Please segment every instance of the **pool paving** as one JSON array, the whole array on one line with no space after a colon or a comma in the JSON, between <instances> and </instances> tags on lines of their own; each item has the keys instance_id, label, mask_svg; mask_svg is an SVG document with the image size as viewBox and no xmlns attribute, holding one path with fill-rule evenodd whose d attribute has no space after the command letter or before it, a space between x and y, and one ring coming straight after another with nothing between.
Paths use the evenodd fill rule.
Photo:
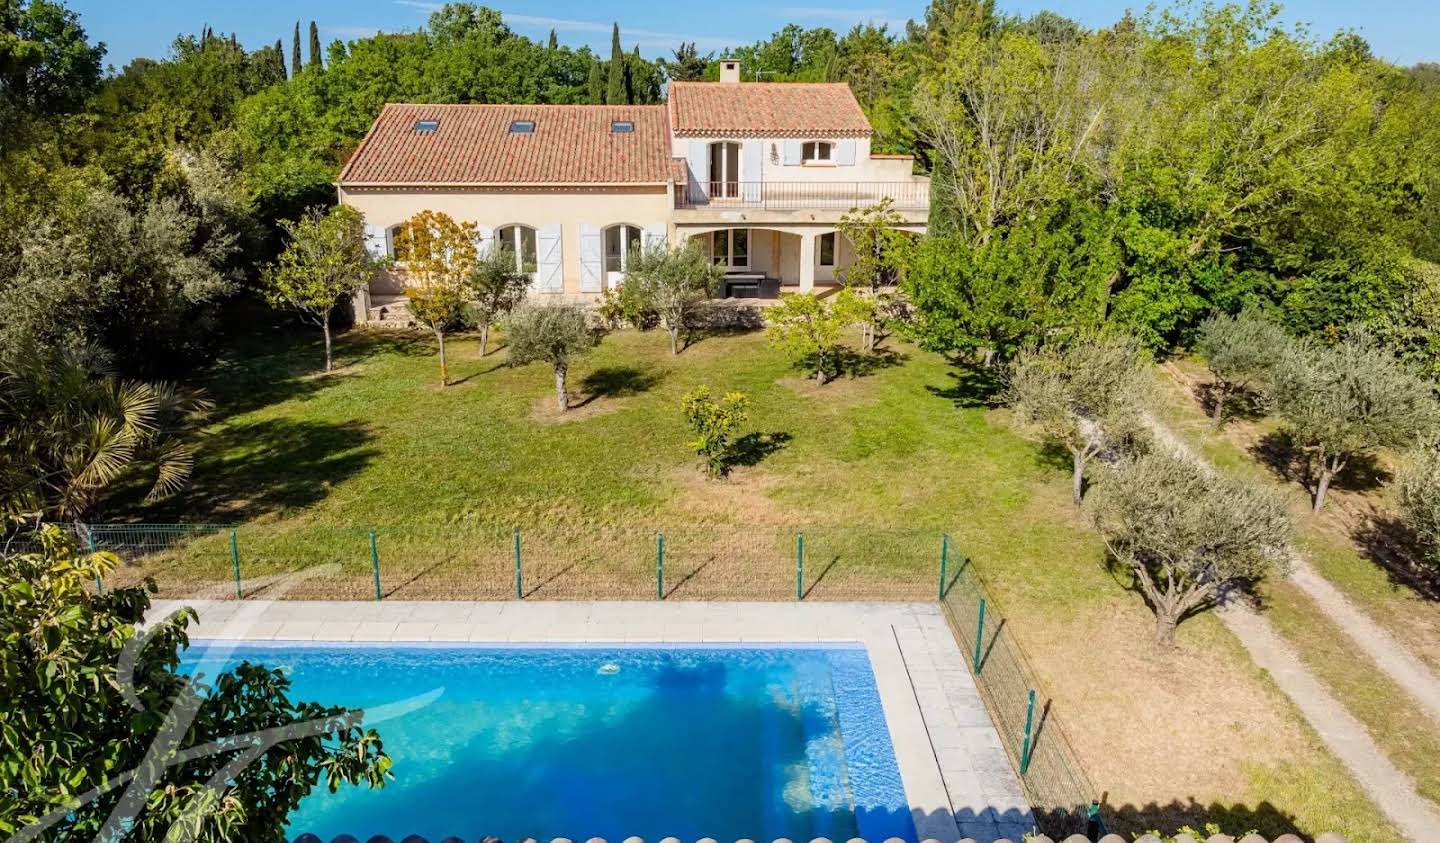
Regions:
<instances>
[{"instance_id":1,"label":"pool paving","mask_svg":"<svg viewBox=\"0 0 1440 843\"><path fill-rule=\"evenodd\" d=\"M950 630L936 604L896 603L500 602L402 602L216 601L157 601L149 617L160 617L183 604L195 607L201 620L190 628L191 639L389 642L456 642L550 644L581 643L749 643L860 642L868 652L918 839L951 842L964 838L986 843L1000 839L1018 840L1034 826L1029 806Z\"/></svg>"}]
</instances>

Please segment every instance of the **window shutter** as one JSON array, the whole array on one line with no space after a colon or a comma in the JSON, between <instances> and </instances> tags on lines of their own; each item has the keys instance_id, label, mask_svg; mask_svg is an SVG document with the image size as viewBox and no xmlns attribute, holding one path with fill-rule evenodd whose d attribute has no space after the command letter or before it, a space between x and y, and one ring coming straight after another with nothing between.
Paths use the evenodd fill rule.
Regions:
<instances>
[{"instance_id":1,"label":"window shutter","mask_svg":"<svg viewBox=\"0 0 1440 843\"><path fill-rule=\"evenodd\" d=\"M388 232L382 227L369 223L364 223L363 230L364 247L368 255L373 259L379 260L389 256Z\"/></svg>"},{"instance_id":2,"label":"window shutter","mask_svg":"<svg viewBox=\"0 0 1440 843\"><path fill-rule=\"evenodd\" d=\"M646 226L643 235L643 239L644 247L648 250L657 247L662 247L666 244L667 236L667 225L664 223L659 223Z\"/></svg>"},{"instance_id":3,"label":"window shutter","mask_svg":"<svg viewBox=\"0 0 1440 843\"><path fill-rule=\"evenodd\" d=\"M581 276L581 292L598 293L602 291L602 233L598 226L582 222L579 226L579 237Z\"/></svg>"},{"instance_id":4,"label":"window shutter","mask_svg":"<svg viewBox=\"0 0 1440 843\"><path fill-rule=\"evenodd\" d=\"M837 143L835 149L835 163L839 166L853 166L856 162L856 145L854 140L842 140Z\"/></svg>"},{"instance_id":5,"label":"window shutter","mask_svg":"<svg viewBox=\"0 0 1440 843\"><path fill-rule=\"evenodd\" d=\"M741 172L740 179L743 184L744 199L748 202L758 202L760 197L760 184L762 177L762 145L759 140L751 139L743 142L741 150Z\"/></svg>"},{"instance_id":6,"label":"window shutter","mask_svg":"<svg viewBox=\"0 0 1440 843\"><path fill-rule=\"evenodd\" d=\"M785 166L799 166L802 162L802 143L798 140L788 140L784 142L784 155L783 162Z\"/></svg>"},{"instance_id":7,"label":"window shutter","mask_svg":"<svg viewBox=\"0 0 1440 843\"><path fill-rule=\"evenodd\" d=\"M558 224L548 224L540 227L537 232L536 244L537 258L537 271L535 277L535 286L542 291L556 293L563 292L562 226Z\"/></svg>"},{"instance_id":8,"label":"window shutter","mask_svg":"<svg viewBox=\"0 0 1440 843\"><path fill-rule=\"evenodd\" d=\"M494 246L494 229L488 226L481 225L477 225L474 241L478 255L484 256Z\"/></svg>"},{"instance_id":9,"label":"window shutter","mask_svg":"<svg viewBox=\"0 0 1440 843\"><path fill-rule=\"evenodd\" d=\"M689 198L691 202L703 202L707 195L709 176L709 162L708 145L702 141L691 141L689 145L688 158L691 180L689 186Z\"/></svg>"}]
</instances>

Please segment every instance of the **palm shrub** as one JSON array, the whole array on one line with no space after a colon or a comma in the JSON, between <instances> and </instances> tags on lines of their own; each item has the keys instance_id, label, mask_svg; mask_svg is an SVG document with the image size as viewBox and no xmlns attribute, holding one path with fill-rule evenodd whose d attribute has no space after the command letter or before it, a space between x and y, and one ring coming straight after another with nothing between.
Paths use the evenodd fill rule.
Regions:
<instances>
[{"instance_id":1,"label":"palm shrub","mask_svg":"<svg viewBox=\"0 0 1440 843\"><path fill-rule=\"evenodd\" d=\"M517 366L537 361L548 363L553 368L558 409L563 413L569 409L567 382L568 371L573 361L591 351L598 342L598 335L589 324L586 311L577 304L528 305L518 308L506 321L509 353L507 364Z\"/></svg>"},{"instance_id":2,"label":"palm shrub","mask_svg":"<svg viewBox=\"0 0 1440 843\"><path fill-rule=\"evenodd\" d=\"M201 423L212 406L200 393L163 382L151 383L119 378L110 367L108 354L90 345L47 347L22 342L0 353L0 501L16 509L64 521L89 518L103 491L133 476L148 485L146 501L162 500L183 488L193 470L193 444Z\"/></svg>"},{"instance_id":3,"label":"palm shrub","mask_svg":"<svg viewBox=\"0 0 1440 843\"><path fill-rule=\"evenodd\" d=\"M1222 314L1213 315L1201 324L1195 350L1204 358L1213 377L1212 394L1212 425L1217 428L1223 425L1229 400L1243 396L1269 383L1290 342L1289 336L1279 327L1254 310L1247 309L1234 316Z\"/></svg>"},{"instance_id":4,"label":"palm shrub","mask_svg":"<svg viewBox=\"0 0 1440 843\"><path fill-rule=\"evenodd\" d=\"M1110 469L1094 494L1093 517L1114 564L1128 572L1156 616L1155 641L1162 646L1173 646L1177 626L1188 617L1217 605L1232 590L1251 588L1283 564L1290 533L1289 511L1279 493L1222 477L1180 457L1154 451L1120 463Z\"/></svg>"},{"instance_id":5,"label":"palm shrub","mask_svg":"<svg viewBox=\"0 0 1440 843\"><path fill-rule=\"evenodd\" d=\"M1085 470L1092 459L1106 450L1122 444L1137 434L1150 394L1150 374L1137 342L1131 337L1087 337L1068 344L1033 347L1022 351L1009 369L1004 399L1019 415L1037 427L1044 437L1063 446L1072 458L1072 502L1079 507L1084 491Z\"/></svg>"},{"instance_id":6,"label":"palm shrub","mask_svg":"<svg viewBox=\"0 0 1440 843\"><path fill-rule=\"evenodd\" d=\"M702 459L711 477L721 477L728 473L734 459L732 438L735 432L747 419L748 399L742 392L730 391L719 399L714 398L708 386L701 385L688 393L682 399L683 415L696 437L690 445Z\"/></svg>"}]
</instances>

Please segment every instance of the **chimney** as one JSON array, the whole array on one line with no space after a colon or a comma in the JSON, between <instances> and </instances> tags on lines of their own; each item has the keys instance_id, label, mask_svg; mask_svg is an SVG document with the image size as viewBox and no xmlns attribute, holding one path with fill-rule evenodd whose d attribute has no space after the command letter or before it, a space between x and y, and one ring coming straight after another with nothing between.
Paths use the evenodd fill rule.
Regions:
<instances>
[{"instance_id":1,"label":"chimney","mask_svg":"<svg viewBox=\"0 0 1440 843\"><path fill-rule=\"evenodd\" d=\"M732 59L725 59L720 62L720 81L726 83L736 83L740 82L740 61Z\"/></svg>"}]
</instances>

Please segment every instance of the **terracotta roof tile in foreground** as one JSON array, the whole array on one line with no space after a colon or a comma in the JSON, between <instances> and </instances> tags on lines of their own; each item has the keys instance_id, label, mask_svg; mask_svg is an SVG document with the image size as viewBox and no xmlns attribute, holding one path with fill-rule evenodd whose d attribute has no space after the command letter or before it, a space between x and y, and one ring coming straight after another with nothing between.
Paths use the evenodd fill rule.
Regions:
<instances>
[{"instance_id":1,"label":"terracotta roof tile in foreground","mask_svg":"<svg viewBox=\"0 0 1440 843\"><path fill-rule=\"evenodd\" d=\"M670 82L668 104L670 121L677 137L730 135L788 137L869 136L873 130L847 83L777 83Z\"/></svg>"},{"instance_id":2,"label":"terracotta roof tile in foreground","mask_svg":"<svg viewBox=\"0 0 1440 843\"><path fill-rule=\"evenodd\" d=\"M672 171L666 106L388 104L341 172L339 182L344 186L377 185L595 184L665 184ZM534 131L526 134L510 133L512 122L534 120ZM634 132L613 132L610 124L615 121L632 121ZM438 121L433 131L416 130L418 121Z\"/></svg>"}]
</instances>

